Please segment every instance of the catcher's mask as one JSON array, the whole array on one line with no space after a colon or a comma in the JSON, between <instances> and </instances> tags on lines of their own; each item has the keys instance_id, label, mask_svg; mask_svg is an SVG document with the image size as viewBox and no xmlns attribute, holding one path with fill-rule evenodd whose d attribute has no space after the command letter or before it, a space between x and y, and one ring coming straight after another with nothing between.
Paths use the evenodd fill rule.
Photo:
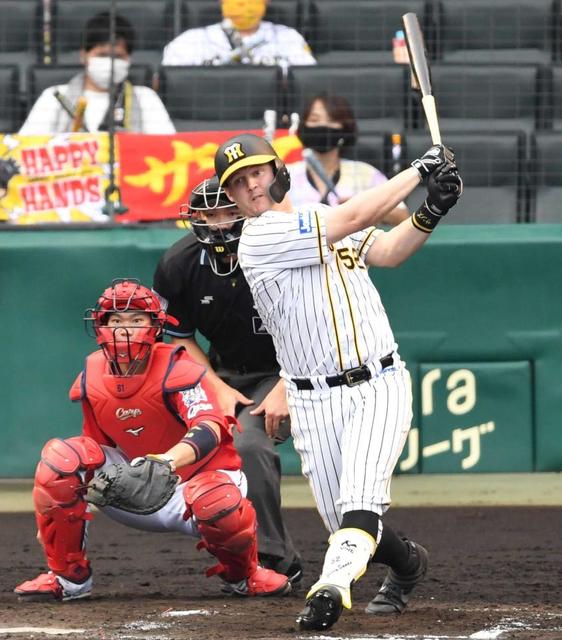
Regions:
<instances>
[{"instance_id":1,"label":"catcher's mask","mask_svg":"<svg viewBox=\"0 0 562 640\"><path fill-rule=\"evenodd\" d=\"M106 289L99 298L95 307L87 310L84 318L88 335L94 336L101 347L114 375L123 376L130 376L135 374L148 357L157 337L162 335L165 322L175 325L179 324L177 320L171 316L167 315L158 296L134 278L112 280L111 286ZM127 321L116 326L108 326L112 314L125 314L134 319L135 312L146 314L151 318L149 324L128 324Z\"/></svg>"},{"instance_id":2,"label":"catcher's mask","mask_svg":"<svg viewBox=\"0 0 562 640\"><path fill-rule=\"evenodd\" d=\"M217 178L213 177L205 180L196 186L191 193L189 205L181 205L180 216L188 220L197 239L203 246L208 256L212 270L216 275L225 276L232 274L238 266L237 251L244 221L244 217L238 214L235 204L228 199ZM211 220L214 214L222 212L230 212L234 215L231 219L219 222Z\"/></svg>"},{"instance_id":3,"label":"catcher's mask","mask_svg":"<svg viewBox=\"0 0 562 640\"><path fill-rule=\"evenodd\" d=\"M270 163L272 167L274 178L268 188L269 195L275 203L281 203L290 187L290 175L285 165L272 146L264 139L254 134L247 133L235 136L229 139L220 146L215 155L215 170L221 186L225 184L231 175L238 170L245 167Z\"/></svg>"}]
</instances>

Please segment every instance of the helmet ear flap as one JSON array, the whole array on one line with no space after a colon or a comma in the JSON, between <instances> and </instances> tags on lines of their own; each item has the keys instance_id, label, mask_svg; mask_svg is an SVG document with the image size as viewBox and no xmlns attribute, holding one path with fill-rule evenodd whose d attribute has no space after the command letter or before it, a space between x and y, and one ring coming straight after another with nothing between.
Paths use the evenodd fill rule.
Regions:
<instances>
[{"instance_id":1,"label":"helmet ear flap","mask_svg":"<svg viewBox=\"0 0 562 640\"><path fill-rule=\"evenodd\" d=\"M281 162L272 161L272 165L275 178L269 186L268 191L271 198L277 203L281 203L290 188L290 174L285 164Z\"/></svg>"}]
</instances>

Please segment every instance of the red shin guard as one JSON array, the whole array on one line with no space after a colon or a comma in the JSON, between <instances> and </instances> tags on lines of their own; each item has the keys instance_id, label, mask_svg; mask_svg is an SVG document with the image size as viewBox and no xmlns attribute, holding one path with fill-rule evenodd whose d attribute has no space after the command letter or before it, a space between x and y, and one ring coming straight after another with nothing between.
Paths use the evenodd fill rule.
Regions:
<instances>
[{"instance_id":1,"label":"red shin guard","mask_svg":"<svg viewBox=\"0 0 562 640\"><path fill-rule=\"evenodd\" d=\"M100 446L90 438L78 437L65 440L54 439L48 442L43 449L42 458L37 467L33 495L39 536L45 552L49 568L54 572L74 582L80 583L87 579L91 573L89 563L85 555L84 544L87 520L91 519L87 505L82 496L83 483L78 471L89 471L97 468L105 462L105 456Z\"/></svg>"},{"instance_id":2,"label":"red shin guard","mask_svg":"<svg viewBox=\"0 0 562 640\"><path fill-rule=\"evenodd\" d=\"M206 575L218 573L228 582L237 582L246 578L253 574L257 567L256 515L252 504L242 496L238 488L227 474L214 471L199 473L188 482L184 490L184 494L188 507L196 518L203 545L219 560L220 565L209 570Z\"/></svg>"}]
</instances>

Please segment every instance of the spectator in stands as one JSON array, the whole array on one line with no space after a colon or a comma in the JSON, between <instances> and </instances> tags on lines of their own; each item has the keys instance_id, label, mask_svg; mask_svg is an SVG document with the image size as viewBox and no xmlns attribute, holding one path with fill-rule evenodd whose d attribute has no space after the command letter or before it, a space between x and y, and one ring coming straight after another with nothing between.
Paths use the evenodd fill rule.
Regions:
<instances>
[{"instance_id":1,"label":"spectator in stands","mask_svg":"<svg viewBox=\"0 0 562 640\"><path fill-rule=\"evenodd\" d=\"M37 99L19 133L24 134L44 134L77 131L104 131L108 130L111 68L110 12L101 12L92 17L86 24L83 36L80 58L85 70L71 78L68 84L49 87ZM175 133L175 128L161 100L151 88L134 85L127 79L134 42L134 31L130 23L124 17L117 15L115 21L116 38L113 76L116 84L116 99L114 117L116 130L158 134Z\"/></svg>"},{"instance_id":2,"label":"spectator in stands","mask_svg":"<svg viewBox=\"0 0 562 640\"><path fill-rule=\"evenodd\" d=\"M162 65L217 65L240 64L269 65L314 65L316 61L303 37L294 29L282 24L275 24L262 20L270 0L221 0L223 21L206 27L189 29L169 43L164 50Z\"/></svg>"},{"instance_id":3,"label":"spectator in stands","mask_svg":"<svg viewBox=\"0 0 562 640\"><path fill-rule=\"evenodd\" d=\"M310 151L303 153L304 160L287 165L291 176L290 199L296 209L304 204L318 202L332 206L338 205L357 193L387 181L387 177L379 170L364 162L341 158L341 152L344 147L354 145L357 137L357 125L351 106L345 97L323 93L313 97L308 101L300 118L297 134L304 147ZM401 203L383 219L384 224L395 225L410 216L405 203Z\"/></svg>"}]
</instances>

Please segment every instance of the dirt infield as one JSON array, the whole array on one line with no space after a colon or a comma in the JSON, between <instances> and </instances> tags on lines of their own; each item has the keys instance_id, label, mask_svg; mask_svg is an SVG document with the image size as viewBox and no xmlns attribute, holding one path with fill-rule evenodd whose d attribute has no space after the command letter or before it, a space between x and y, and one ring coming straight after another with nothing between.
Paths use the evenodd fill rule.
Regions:
<instances>
[{"instance_id":1,"label":"dirt infield","mask_svg":"<svg viewBox=\"0 0 562 640\"><path fill-rule=\"evenodd\" d=\"M11 590L20 581L34 577L45 566L35 536L34 518L30 513L0 514L2 549L0 568L0 638L46 638L41 632L9 630L17 627L81 630L61 637L103 640L143 639L148 640L282 639L308 637L294 629L294 619L304 600L304 589L281 599L238 599L221 597L219 580L205 578L201 573L213 560L204 552L196 552L194 541L176 534L153 534L127 529L98 514L92 525L88 552L93 563L96 583L92 599L66 604L19 603ZM322 638L472 638L476 640L553 640L562 638L562 507L440 508L394 508L385 519L397 529L407 531L430 550L430 569L426 581L419 586L407 612L401 616L371 617L362 611L383 578L384 568L374 565L353 590L354 610L345 612L337 625ZM320 568L328 537L315 511L308 509L288 509L285 516L305 564L304 588L314 582Z\"/></svg>"}]
</instances>

